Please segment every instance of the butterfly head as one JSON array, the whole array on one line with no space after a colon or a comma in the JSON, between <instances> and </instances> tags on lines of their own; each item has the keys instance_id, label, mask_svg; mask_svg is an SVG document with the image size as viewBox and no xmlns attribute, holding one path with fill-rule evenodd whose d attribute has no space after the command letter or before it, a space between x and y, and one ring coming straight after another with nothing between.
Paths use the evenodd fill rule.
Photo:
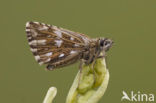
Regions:
<instances>
[{"instance_id":1,"label":"butterfly head","mask_svg":"<svg viewBox=\"0 0 156 103\"><path fill-rule=\"evenodd\" d=\"M99 41L99 45L101 50L108 51L111 46L112 46L113 42L111 39L105 38L100 38Z\"/></svg>"}]
</instances>

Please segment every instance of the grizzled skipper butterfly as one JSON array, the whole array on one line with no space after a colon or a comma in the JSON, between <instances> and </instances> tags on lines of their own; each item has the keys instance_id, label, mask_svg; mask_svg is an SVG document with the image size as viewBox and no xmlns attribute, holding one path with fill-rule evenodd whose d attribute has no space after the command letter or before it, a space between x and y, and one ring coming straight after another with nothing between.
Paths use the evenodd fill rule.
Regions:
<instances>
[{"instance_id":1,"label":"grizzled skipper butterfly","mask_svg":"<svg viewBox=\"0 0 156 103\"><path fill-rule=\"evenodd\" d=\"M53 69L62 67L67 65L72 64L79 60L80 60L80 69L81 69L83 64L89 64L94 63L97 58L101 58L105 56L105 52L110 48L113 42L112 41L112 40L106 38L102 38L92 39L85 35L84 34L75 32L65 29L52 25L48 25L43 23L35 22L27 22L26 25L26 32L28 41L32 52L35 57L36 60L40 65L45 64L47 65L47 69L49 70L53 70ZM99 54L103 53L102 54L102 55Z\"/></svg>"}]
</instances>

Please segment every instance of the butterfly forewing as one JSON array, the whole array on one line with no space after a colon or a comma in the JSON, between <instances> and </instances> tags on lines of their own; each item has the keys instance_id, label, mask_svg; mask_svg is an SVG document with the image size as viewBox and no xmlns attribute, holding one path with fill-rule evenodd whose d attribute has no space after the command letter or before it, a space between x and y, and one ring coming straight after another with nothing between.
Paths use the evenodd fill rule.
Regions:
<instances>
[{"instance_id":1,"label":"butterfly forewing","mask_svg":"<svg viewBox=\"0 0 156 103\"><path fill-rule=\"evenodd\" d=\"M54 26L36 22L27 22L26 25L26 30L27 36L31 50L39 64L47 64L51 66L55 65L55 67L59 66L62 62L62 66L64 64L70 64L73 60L73 62L77 60L80 52L82 52L84 47L87 45L90 40L87 36L85 36L82 34L70 31L71 30L68 30Z\"/></svg>"}]
</instances>

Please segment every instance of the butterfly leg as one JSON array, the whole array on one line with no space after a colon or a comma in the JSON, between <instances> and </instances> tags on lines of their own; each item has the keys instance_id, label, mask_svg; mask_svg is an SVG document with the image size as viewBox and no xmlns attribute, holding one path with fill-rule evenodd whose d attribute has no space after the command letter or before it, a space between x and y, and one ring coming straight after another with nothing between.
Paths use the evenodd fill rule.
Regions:
<instances>
[{"instance_id":1,"label":"butterfly leg","mask_svg":"<svg viewBox=\"0 0 156 103\"><path fill-rule=\"evenodd\" d=\"M98 58L99 58L100 52L100 51L96 53L92 56L92 64L91 62L92 66L91 64L92 68L93 69L94 69L97 57Z\"/></svg>"},{"instance_id":2,"label":"butterfly leg","mask_svg":"<svg viewBox=\"0 0 156 103\"><path fill-rule=\"evenodd\" d=\"M98 55L95 55L94 59L91 65L91 68L93 72L94 78L94 85L96 82L97 74L95 70L96 59L98 58Z\"/></svg>"},{"instance_id":3,"label":"butterfly leg","mask_svg":"<svg viewBox=\"0 0 156 103\"><path fill-rule=\"evenodd\" d=\"M80 83L82 79L83 74L82 76L82 69L84 68L82 68L84 64L84 60L82 58L80 61L79 67L80 73L78 85L78 87Z\"/></svg>"},{"instance_id":4,"label":"butterfly leg","mask_svg":"<svg viewBox=\"0 0 156 103\"><path fill-rule=\"evenodd\" d=\"M103 59L103 56L102 56L100 57L100 54L100 52L97 52L97 54L96 52L92 58L93 60L91 64L91 68L93 72L94 76L94 84L96 82L97 74L95 70L96 59L99 58L99 56L100 58L102 57Z\"/></svg>"},{"instance_id":5,"label":"butterfly leg","mask_svg":"<svg viewBox=\"0 0 156 103\"><path fill-rule=\"evenodd\" d=\"M105 51L103 51L101 56L100 54L97 58L105 58L106 56L106 55Z\"/></svg>"}]
</instances>

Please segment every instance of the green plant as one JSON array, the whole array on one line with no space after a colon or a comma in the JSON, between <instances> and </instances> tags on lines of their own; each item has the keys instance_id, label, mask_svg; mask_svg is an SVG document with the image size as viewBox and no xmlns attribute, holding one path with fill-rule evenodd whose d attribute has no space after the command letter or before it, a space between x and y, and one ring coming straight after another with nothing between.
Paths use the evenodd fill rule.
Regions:
<instances>
[{"instance_id":1,"label":"green plant","mask_svg":"<svg viewBox=\"0 0 156 103\"><path fill-rule=\"evenodd\" d=\"M107 69L106 70L106 66L105 59L103 58L99 58L101 59L97 59L94 66L92 66L93 64L88 65L84 65L82 70L80 74L80 70L78 73L74 80L74 81L70 89L66 99L66 103L97 103L100 99L103 96L108 84L109 78L109 73ZM43 103L52 103L52 101L55 96L57 91L56 88L52 87L48 90L48 92L45 98ZM92 68L93 67L95 68Z\"/></svg>"}]
</instances>

